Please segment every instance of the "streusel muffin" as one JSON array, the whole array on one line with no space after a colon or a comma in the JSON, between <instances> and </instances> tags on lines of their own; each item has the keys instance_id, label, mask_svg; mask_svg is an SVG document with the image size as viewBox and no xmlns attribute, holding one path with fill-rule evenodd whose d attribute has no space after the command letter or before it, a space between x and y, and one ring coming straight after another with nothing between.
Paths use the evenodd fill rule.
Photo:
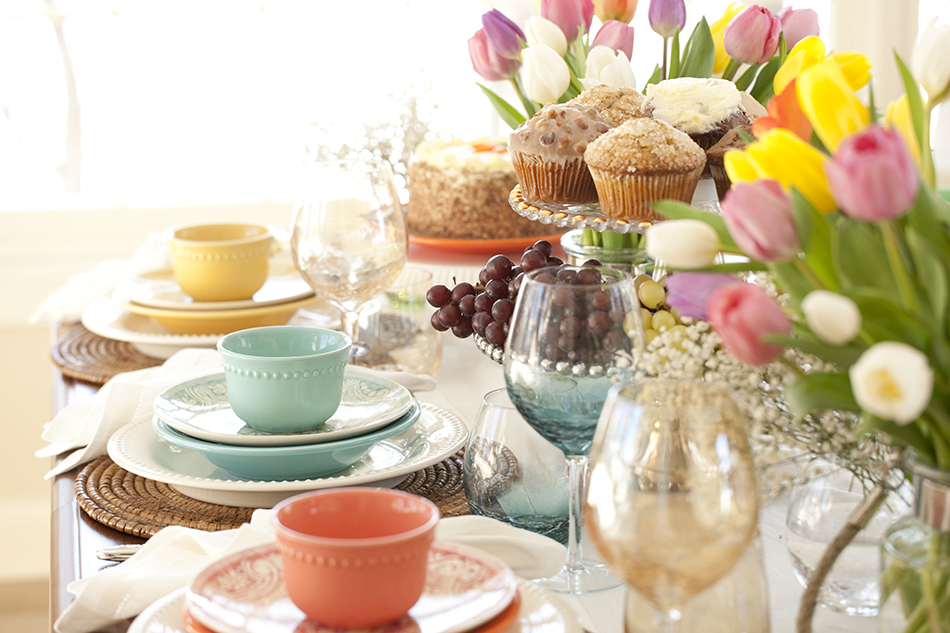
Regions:
<instances>
[{"instance_id":1,"label":"streusel muffin","mask_svg":"<svg viewBox=\"0 0 950 633\"><path fill-rule=\"evenodd\" d=\"M584 153L589 143L612 127L603 117L599 106L573 103L547 105L516 129L509 137L508 149L525 199L535 202L570 203L588 203L597 201L597 192L584 159Z\"/></svg>"},{"instance_id":2,"label":"streusel muffin","mask_svg":"<svg viewBox=\"0 0 950 633\"><path fill-rule=\"evenodd\" d=\"M570 102L599 106L602 110L601 114L610 125L616 127L627 120L642 116L642 108L645 98L641 93L630 87L615 87L601 85L585 90Z\"/></svg>"},{"instance_id":3,"label":"streusel muffin","mask_svg":"<svg viewBox=\"0 0 950 633\"><path fill-rule=\"evenodd\" d=\"M662 81L648 86L642 114L667 123L687 134L704 150L710 148L722 138L726 132L738 126L751 124L745 110L740 93L733 82L719 79L705 79L684 77Z\"/></svg>"},{"instance_id":4,"label":"streusel muffin","mask_svg":"<svg viewBox=\"0 0 950 633\"><path fill-rule=\"evenodd\" d=\"M585 157L599 196L601 212L608 217L635 220L662 220L662 216L654 212L651 206L653 202L668 199L690 202L706 163L705 153L688 135L661 121L647 118L639 118L630 120L607 132L588 146Z\"/></svg>"}]
</instances>

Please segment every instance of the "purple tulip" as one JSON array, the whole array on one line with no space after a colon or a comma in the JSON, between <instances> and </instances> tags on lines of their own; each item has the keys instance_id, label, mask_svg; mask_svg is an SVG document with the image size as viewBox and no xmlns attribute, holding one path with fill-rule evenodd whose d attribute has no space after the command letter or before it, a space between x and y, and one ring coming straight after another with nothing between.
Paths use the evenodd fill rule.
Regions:
<instances>
[{"instance_id":1,"label":"purple tulip","mask_svg":"<svg viewBox=\"0 0 950 633\"><path fill-rule=\"evenodd\" d=\"M800 239L794 219L791 200L778 181L766 179L734 183L721 203L722 217L733 239L743 252L755 259L764 262L781 262L788 261L795 257L800 249Z\"/></svg>"},{"instance_id":2,"label":"purple tulip","mask_svg":"<svg viewBox=\"0 0 950 633\"><path fill-rule=\"evenodd\" d=\"M634 28L628 24L615 20L608 20L601 27L595 36L591 45L591 48L599 45L607 47L615 51L619 51L625 53L628 60L632 60L632 55L634 40Z\"/></svg>"},{"instance_id":3,"label":"purple tulip","mask_svg":"<svg viewBox=\"0 0 950 633\"><path fill-rule=\"evenodd\" d=\"M689 317L701 320L707 320L707 306L710 296L721 286L732 283L742 283L732 275L724 273L692 273L680 272L671 275L667 278L666 285L667 294L666 301L669 306L677 311L680 316Z\"/></svg>"},{"instance_id":4,"label":"purple tulip","mask_svg":"<svg viewBox=\"0 0 950 633\"><path fill-rule=\"evenodd\" d=\"M843 213L853 218L868 222L880 222L890 220L906 214L915 202L920 186L920 180L912 159L898 132L875 125L862 132L846 138L840 143L833 159L825 163L825 171L831 191Z\"/></svg>"},{"instance_id":5,"label":"purple tulip","mask_svg":"<svg viewBox=\"0 0 950 633\"><path fill-rule=\"evenodd\" d=\"M819 36L820 32L817 13L811 9L795 9L791 7L785 7L777 14L781 24L781 28L784 33L787 50L791 49L801 40L809 36Z\"/></svg>"},{"instance_id":6,"label":"purple tulip","mask_svg":"<svg viewBox=\"0 0 950 633\"><path fill-rule=\"evenodd\" d=\"M493 9L483 15L481 19L484 32L491 47L496 53L502 57L515 60L520 59L521 51L526 39L522 30L512 21L497 9Z\"/></svg>"},{"instance_id":7,"label":"purple tulip","mask_svg":"<svg viewBox=\"0 0 950 633\"><path fill-rule=\"evenodd\" d=\"M777 51L782 28L779 19L768 10L757 5L752 5L734 18L725 29L723 36L723 45L727 55L737 62L753 65L763 64L773 57Z\"/></svg>"},{"instance_id":8,"label":"purple tulip","mask_svg":"<svg viewBox=\"0 0 950 633\"><path fill-rule=\"evenodd\" d=\"M588 32L594 16L594 6L592 0L541 0L540 7L540 15L558 25L569 42L573 42L578 38L579 30L584 34Z\"/></svg>"},{"instance_id":9,"label":"purple tulip","mask_svg":"<svg viewBox=\"0 0 950 633\"><path fill-rule=\"evenodd\" d=\"M508 59L496 53L491 46L484 29L479 29L468 41L469 53L474 69L480 76L489 81L493 81L509 79L515 76L521 66L521 62L517 59Z\"/></svg>"},{"instance_id":10,"label":"purple tulip","mask_svg":"<svg viewBox=\"0 0 950 633\"><path fill-rule=\"evenodd\" d=\"M686 21L686 9L684 0L651 0L648 12L649 22L652 30L664 38L672 37L677 29L682 30Z\"/></svg>"}]
</instances>

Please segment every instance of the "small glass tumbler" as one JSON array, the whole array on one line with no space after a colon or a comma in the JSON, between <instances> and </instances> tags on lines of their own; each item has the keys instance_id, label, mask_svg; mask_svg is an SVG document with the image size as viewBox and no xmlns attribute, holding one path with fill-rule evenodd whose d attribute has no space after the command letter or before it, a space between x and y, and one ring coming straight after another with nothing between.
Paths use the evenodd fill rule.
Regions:
<instances>
[{"instance_id":1,"label":"small glass tumbler","mask_svg":"<svg viewBox=\"0 0 950 633\"><path fill-rule=\"evenodd\" d=\"M369 352L364 356L351 359L352 364L386 370L401 371L418 374L435 375L441 363L442 351L442 339L440 334L431 327L430 320L432 309L426 301L426 293L433 283L433 273L422 268L407 266L386 291L374 299L362 310L359 327L360 339L369 343Z\"/></svg>"},{"instance_id":2,"label":"small glass tumbler","mask_svg":"<svg viewBox=\"0 0 950 633\"><path fill-rule=\"evenodd\" d=\"M529 530L566 544L569 524L567 470L563 453L532 429L511 402L505 388L490 391L485 395L467 439L464 461L464 487L469 507L473 514L491 517L513 526Z\"/></svg>"}]
</instances>

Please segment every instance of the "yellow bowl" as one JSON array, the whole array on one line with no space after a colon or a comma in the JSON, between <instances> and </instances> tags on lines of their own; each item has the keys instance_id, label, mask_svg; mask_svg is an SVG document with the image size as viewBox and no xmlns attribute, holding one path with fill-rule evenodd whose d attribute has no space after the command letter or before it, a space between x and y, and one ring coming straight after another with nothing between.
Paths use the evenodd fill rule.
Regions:
<instances>
[{"instance_id":1,"label":"yellow bowl","mask_svg":"<svg viewBox=\"0 0 950 633\"><path fill-rule=\"evenodd\" d=\"M120 306L128 312L153 318L164 328L174 334L204 335L209 334L225 334L244 329L263 326L285 325L294 315L298 309L319 301L318 297L312 295L308 297L287 303L235 310L184 311L153 308L129 302L120 302Z\"/></svg>"},{"instance_id":2,"label":"yellow bowl","mask_svg":"<svg viewBox=\"0 0 950 633\"><path fill-rule=\"evenodd\" d=\"M183 291L197 301L207 302L218 301L237 301L250 299L264 284L268 276L269 259L274 241L270 225L250 222L245 223L229 222L225 223L205 223L180 226L168 230L167 237L172 258L174 275Z\"/></svg>"}]
</instances>

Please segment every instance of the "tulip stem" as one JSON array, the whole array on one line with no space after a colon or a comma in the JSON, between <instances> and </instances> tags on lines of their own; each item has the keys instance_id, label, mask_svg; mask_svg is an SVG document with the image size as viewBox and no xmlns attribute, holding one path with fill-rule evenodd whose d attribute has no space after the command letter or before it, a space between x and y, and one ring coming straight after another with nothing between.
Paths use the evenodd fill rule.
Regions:
<instances>
[{"instance_id":1,"label":"tulip stem","mask_svg":"<svg viewBox=\"0 0 950 633\"><path fill-rule=\"evenodd\" d=\"M796 257L793 260L797 268L816 289L826 289L825 285L822 282L807 264L805 261L800 258Z\"/></svg>"},{"instance_id":2,"label":"tulip stem","mask_svg":"<svg viewBox=\"0 0 950 633\"><path fill-rule=\"evenodd\" d=\"M911 313L916 312L916 305L910 279L900 252L894 221L889 221L880 224L884 241L885 249L891 268L895 274L895 280L904 308Z\"/></svg>"},{"instance_id":3,"label":"tulip stem","mask_svg":"<svg viewBox=\"0 0 950 633\"><path fill-rule=\"evenodd\" d=\"M936 180L933 158L933 153L930 140L930 129L931 115L936 102L928 101L923 119L921 144L922 174L925 182L930 189L934 189Z\"/></svg>"},{"instance_id":4,"label":"tulip stem","mask_svg":"<svg viewBox=\"0 0 950 633\"><path fill-rule=\"evenodd\" d=\"M661 72L661 80L667 80L668 50L669 37L663 37L662 67Z\"/></svg>"},{"instance_id":5,"label":"tulip stem","mask_svg":"<svg viewBox=\"0 0 950 633\"><path fill-rule=\"evenodd\" d=\"M730 58L727 66L723 74L722 78L731 82L741 64L734 59L735 58Z\"/></svg>"}]
</instances>

